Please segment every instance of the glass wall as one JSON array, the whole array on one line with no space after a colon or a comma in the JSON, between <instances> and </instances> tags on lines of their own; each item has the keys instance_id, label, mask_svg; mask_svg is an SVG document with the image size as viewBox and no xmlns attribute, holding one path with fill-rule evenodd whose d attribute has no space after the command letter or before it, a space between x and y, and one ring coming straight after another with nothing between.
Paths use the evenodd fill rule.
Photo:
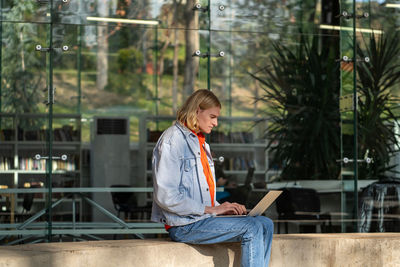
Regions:
<instances>
[{"instance_id":1,"label":"glass wall","mask_svg":"<svg viewBox=\"0 0 400 267\"><path fill-rule=\"evenodd\" d=\"M207 1L181 0L163 1L33 0L27 1L1 0L0 101L0 151L1 235L5 244L28 242L126 237L146 238L165 233L162 225L149 221L152 192L151 169L151 152L159 136L173 121L177 109L193 91L202 88L213 90L223 104L219 126L207 137L216 159L223 157L216 165L220 188L226 192L221 200L239 201L251 208L270 189L283 189L283 194L265 213L275 221L276 233L398 231L398 144L398 98L400 73L399 4L380 1L292 1Z\"/></svg>"}]
</instances>

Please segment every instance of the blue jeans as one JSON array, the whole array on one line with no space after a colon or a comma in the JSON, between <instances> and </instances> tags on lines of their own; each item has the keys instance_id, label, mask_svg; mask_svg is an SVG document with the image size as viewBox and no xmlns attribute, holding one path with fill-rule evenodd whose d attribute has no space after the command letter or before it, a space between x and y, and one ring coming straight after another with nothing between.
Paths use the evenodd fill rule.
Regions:
<instances>
[{"instance_id":1,"label":"blue jeans","mask_svg":"<svg viewBox=\"0 0 400 267\"><path fill-rule=\"evenodd\" d=\"M255 267L268 266L271 252L271 246L274 228L273 223L269 218L263 216L249 217L212 217L190 224L182 226L176 226L169 229L169 234L172 240L179 242L194 244L210 244L224 242L241 242L242 255L241 262L241 267Z\"/></svg>"}]
</instances>

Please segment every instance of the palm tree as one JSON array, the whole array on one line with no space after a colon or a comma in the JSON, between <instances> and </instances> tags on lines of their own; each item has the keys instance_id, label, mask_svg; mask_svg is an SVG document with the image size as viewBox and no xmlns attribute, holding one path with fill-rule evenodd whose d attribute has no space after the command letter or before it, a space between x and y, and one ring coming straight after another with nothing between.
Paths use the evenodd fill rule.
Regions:
<instances>
[{"instance_id":1,"label":"palm tree","mask_svg":"<svg viewBox=\"0 0 400 267\"><path fill-rule=\"evenodd\" d=\"M268 105L269 109L266 115L270 123L265 135L269 139L268 147L273 157L271 166L279 165L282 170L281 179L335 179L338 175L340 165L335 162L340 156L340 129L339 96L340 83L339 72L339 65L335 60L334 47L319 47L321 36L313 35L311 42L307 41L302 34L301 39L295 49L284 44L276 43L272 46L276 55L272 57L269 65L250 75L260 82L263 86L263 94L258 100Z\"/></svg>"},{"instance_id":2,"label":"palm tree","mask_svg":"<svg viewBox=\"0 0 400 267\"><path fill-rule=\"evenodd\" d=\"M358 100L358 113L359 129L358 134L359 151L360 155L364 155L368 152L369 157L373 158L373 163L369 165L360 165L360 179L384 179L386 176L385 172L395 166L389 166L390 158L394 152L399 150L397 139L399 135L396 133L395 126L399 126L397 109L399 108L399 98L393 94L393 89L395 89L400 79L400 60L397 59L400 54L400 36L398 32L394 31L392 33L388 32L378 39L373 33L368 40L364 41L366 49L362 49L360 44L357 45L357 55L362 58L367 57L371 58L369 63L361 64L358 70L358 84L357 88L360 96Z\"/></svg>"}]
</instances>

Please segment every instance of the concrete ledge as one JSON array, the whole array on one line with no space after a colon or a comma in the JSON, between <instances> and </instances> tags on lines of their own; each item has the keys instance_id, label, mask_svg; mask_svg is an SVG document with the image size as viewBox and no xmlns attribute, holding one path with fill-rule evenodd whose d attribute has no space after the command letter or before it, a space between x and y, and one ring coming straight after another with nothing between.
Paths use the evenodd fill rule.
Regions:
<instances>
[{"instance_id":1,"label":"concrete ledge","mask_svg":"<svg viewBox=\"0 0 400 267\"><path fill-rule=\"evenodd\" d=\"M24 245L5 247L0 248L0 267L69 267L112 267L110 266L164 267L195 266L193 267L208 266L240 266L240 245L237 243L233 243L206 245L190 245L163 240L136 240L97 241L85 242L46 243L29 245Z\"/></svg>"},{"instance_id":2,"label":"concrete ledge","mask_svg":"<svg viewBox=\"0 0 400 267\"><path fill-rule=\"evenodd\" d=\"M209 245L190 245L164 240L121 240L117 241L100 241L67 243L47 243L31 245L24 245L5 247L0 248L0 266L15 267L62 267L91 267L130 266L156 267L205 266L232 267L240 266L240 244L232 243ZM311 266L400 266L400 233L377 233L373 234L302 234L274 235L270 267L286 266L290 267Z\"/></svg>"},{"instance_id":3,"label":"concrete ledge","mask_svg":"<svg viewBox=\"0 0 400 267\"><path fill-rule=\"evenodd\" d=\"M400 233L355 233L351 234L299 234L281 235L274 237L271 259L271 266L275 267L280 266L290 267L313 266L356 266L365 267L400 266Z\"/></svg>"}]
</instances>

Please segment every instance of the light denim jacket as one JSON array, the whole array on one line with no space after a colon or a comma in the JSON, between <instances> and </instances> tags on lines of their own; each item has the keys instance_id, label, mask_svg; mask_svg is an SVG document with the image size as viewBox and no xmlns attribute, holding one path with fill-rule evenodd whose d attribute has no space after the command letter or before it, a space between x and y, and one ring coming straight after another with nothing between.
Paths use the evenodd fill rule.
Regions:
<instances>
[{"instance_id":1,"label":"light denim jacket","mask_svg":"<svg viewBox=\"0 0 400 267\"><path fill-rule=\"evenodd\" d=\"M200 145L197 136L188 129L176 121L175 124L164 131L157 143L153 151L152 165L153 185L154 189L153 198L152 215L151 217L152 221L159 222L172 226L177 226L189 224L214 215L204 213L205 207L211 205L211 199L208 185L204 174L200 156ZM206 152L213 176L215 181L215 176L214 165L208 144L206 143ZM215 205L219 205L216 200L214 195ZM214 193L215 191L215 182L214 183Z\"/></svg>"}]
</instances>

